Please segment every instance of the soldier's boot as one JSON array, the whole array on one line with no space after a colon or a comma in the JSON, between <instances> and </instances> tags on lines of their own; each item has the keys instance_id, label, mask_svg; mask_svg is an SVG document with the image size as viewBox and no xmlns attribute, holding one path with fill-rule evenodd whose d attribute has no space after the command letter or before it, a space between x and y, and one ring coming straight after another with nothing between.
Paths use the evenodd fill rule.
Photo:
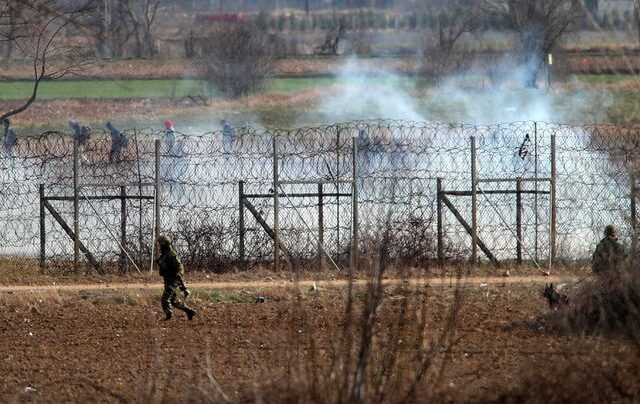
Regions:
<instances>
[{"instance_id":1,"label":"soldier's boot","mask_svg":"<svg viewBox=\"0 0 640 404\"><path fill-rule=\"evenodd\" d=\"M170 312L166 312L165 315L165 319L164 317L163 321L167 321L171 320L172 316L172 313Z\"/></svg>"},{"instance_id":2,"label":"soldier's boot","mask_svg":"<svg viewBox=\"0 0 640 404\"><path fill-rule=\"evenodd\" d=\"M184 292L183 290L185 301L191 294L191 292L186 288L185 287Z\"/></svg>"},{"instance_id":3,"label":"soldier's boot","mask_svg":"<svg viewBox=\"0 0 640 404\"><path fill-rule=\"evenodd\" d=\"M191 308L186 308L185 311L187 315L188 319L188 320L192 320L193 318L197 313L197 311Z\"/></svg>"}]
</instances>

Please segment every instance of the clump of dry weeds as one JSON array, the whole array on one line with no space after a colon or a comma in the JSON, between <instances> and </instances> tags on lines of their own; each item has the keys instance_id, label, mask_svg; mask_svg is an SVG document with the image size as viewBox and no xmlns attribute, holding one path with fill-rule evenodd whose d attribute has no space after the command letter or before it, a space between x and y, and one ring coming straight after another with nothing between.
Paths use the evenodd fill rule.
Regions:
<instances>
[{"instance_id":1,"label":"clump of dry weeds","mask_svg":"<svg viewBox=\"0 0 640 404\"><path fill-rule=\"evenodd\" d=\"M609 270L605 276L595 276L580 283L569 296L569 303L545 315L542 322L561 338L575 334L582 335L584 339L578 340L574 350L560 355L549 355L543 363L525 365L516 384L491 401L508 403L533 402L547 403L564 402L637 402L640 397L640 385L636 376L640 373L640 363L637 359L640 354L640 274L637 270L637 263L628 262L624 268ZM625 343L624 352L608 347L607 340L620 339ZM594 346L579 347L580 342L594 338L601 340Z\"/></svg>"},{"instance_id":2,"label":"clump of dry weeds","mask_svg":"<svg viewBox=\"0 0 640 404\"><path fill-rule=\"evenodd\" d=\"M604 276L595 276L583 282L570 297L570 303L559 310L549 313L546 318L551 327L557 330L589 334L593 333L614 334L620 334L630 338L640 346L640 274L630 262L626 267L615 271L610 271Z\"/></svg>"},{"instance_id":3,"label":"clump of dry weeds","mask_svg":"<svg viewBox=\"0 0 640 404\"><path fill-rule=\"evenodd\" d=\"M434 292L428 285L416 286L406 282L392 289L383 286L383 279L392 259L390 254L391 236L388 224L379 237L367 239L369 253L364 259L368 282L364 290L358 290L351 281L345 293L344 314L340 320L339 331L330 343L318 340L313 332L302 333L297 330L310 330L325 326L317 311L320 307L305 303L303 290L298 292L298 297L291 307L291 317L284 372L276 372L277 376L261 382L260 388L247 400L291 402L340 403L381 402L411 402L435 397L439 393L449 354L454 345L460 312L463 306L463 290L459 282L452 289L453 293L443 293L443 305L432 305ZM404 273L409 276L409 269ZM350 273L352 279L356 274Z\"/></svg>"}]
</instances>

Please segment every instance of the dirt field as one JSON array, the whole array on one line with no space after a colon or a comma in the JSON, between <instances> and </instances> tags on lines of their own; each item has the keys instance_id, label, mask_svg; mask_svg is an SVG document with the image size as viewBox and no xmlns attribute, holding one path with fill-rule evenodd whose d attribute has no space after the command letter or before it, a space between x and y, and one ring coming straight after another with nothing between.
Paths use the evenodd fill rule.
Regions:
<instances>
[{"instance_id":1,"label":"dirt field","mask_svg":"<svg viewBox=\"0 0 640 404\"><path fill-rule=\"evenodd\" d=\"M332 401L332 392L341 385L330 375L331 353L344 349L346 283L316 283L317 290L311 290L312 280L300 285L299 293L281 278L266 283L238 282L227 284L192 283L194 294L189 301L199 312L191 323L179 312L171 322L160 322L162 315L159 304L160 285L75 285L60 289L54 285L40 288L4 286L0 292L0 339L0 402L46 401L137 402L231 401ZM634 401L638 399L640 360L637 348L622 338L567 335L550 332L540 318L549 310L541 294L541 286L549 278L482 278L461 288L464 299L456 320L451 344L435 353L438 366L430 369L411 401L421 401L429 397L436 400L473 401L499 400L514 401ZM388 377L393 380L411 380L413 344L429 346L447 327L456 282L446 280L387 286L375 322L369 378L373 379L387 357L398 358ZM354 346L348 349L356 359L361 324L359 314L367 299L361 284L355 289ZM407 314L402 303L410 298L420 302L418 310ZM415 328L421 315L426 321L422 335ZM602 374L616 381L601 387ZM259 296L265 296L266 303L256 303ZM397 318L415 319L398 324ZM388 399L397 399L390 388Z\"/></svg>"}]
</instances>

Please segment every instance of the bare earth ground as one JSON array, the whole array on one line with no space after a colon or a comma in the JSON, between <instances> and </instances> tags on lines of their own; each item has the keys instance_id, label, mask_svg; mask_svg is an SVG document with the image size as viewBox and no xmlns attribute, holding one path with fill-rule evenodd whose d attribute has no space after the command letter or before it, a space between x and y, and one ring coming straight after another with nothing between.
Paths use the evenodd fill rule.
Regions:
<instances>
[{"instance_id":1,"label":"bare earth ground","mask_svg":"<svg viewBox=\"0 0 640 404\"><path fill-rule=\"evenodd\" d=\"M158 79L197 78L202 75L196 59L174 58L166 59L110 59L98 60L82 70L81 77L96 79L119 79L123 80L140 79ZM620 51L612 50L608 53L597 55L577 52L563 58L563 69L573 73L596 74L616 72L622 74L632 72L640 65L640 56L633 52L627 55ZM335 57L312 57L288 58L277 60L273 74L279 76L306 76L335 74L341 65L354 60L353 56L337 56ZM415 73L416 65L420 60L413 57L387 58L358 58L358 63L349 67L353 71L389 71L408 74ZM2 61L0 65L0 80L31 80L33 72L32 66L24 62L10 62ZM491 61L492 54L486 56Z\"/></svg>"},{"instance_id":2,"label":"bare earth ground","mask_svg":"<svg viewBox=\"0 0 640 404\"><path fill-rule=\"evenodd\" d=\"M233 402L261 399L271 402L283 400L274 387L296 376L292 368L311 361L320 368L327 364L326 352L334 350L344 319L345 281L316 282L317 290L311 290L312 279L300 284L298 296L285 276L266 282L244 281L213 283L191 281L195 276L187 279L195 294L189 300L199 313L191 323L179 312L171 322L159 322L162 315L159 305L160 284L126 284L15 286L5 285L0 290L0 390L0 402L40 401L49 402L69 401L112 402L202 401L218 397L209 375L216 377L221 389ZM549 310L541 295L541 285L550 280L561 282L564 277L516 277L506 278L483 277L471 280L463 289L465 297L456 332L456 343L451 351L438 354L447 358L442 380L420 392L423 396L437 391L440 398L458 401L493 400L520 385L522 378L531 374L542 379L563 363L579 363L602 369L624 369L636 372L623 381L638 399L637 373L640 363L637 349L621 338L563 335L549 331L537 319ZM430 329L435 333L441 328L456 283L452 278L416 281L426 295ZM402 295L394 284L388 284L378 321L383 325L397 314ZM355 294L357 305L362 301L362 289L358 287ZM586 401L602 402L604 397L595 395ZM266 303L256 303L256 296L267 297ZM402 351L402 341L398 341L397 349Z\"/></svg>"},{"instance_id":3,"label":"bare earth ground","mask_svg":"<svg viewBox=\"0 0 640 404\"><path fill-rule=\"evenodd\" d=\"M97 79L118 79L122 80L141 79L155 79L196 78L201 76L196 60L181 58L177 59L122 59L100 60L88 66L82 73L82 77ZM315 58L281 59L276 64L274 74L281 76L298 76L323 75L335 73L335 68L351 58L347 57L338 57L334 58ZM364 71L375 70L386 70L409 73L413 72L415 59L381 59L362 59L354 69L359 69ZM0 80L19 79L28 80L32 78L32 67L17 62L11 63L3 62L0 66L3 70L0 74Z\"/></svg>"}]
</instances>

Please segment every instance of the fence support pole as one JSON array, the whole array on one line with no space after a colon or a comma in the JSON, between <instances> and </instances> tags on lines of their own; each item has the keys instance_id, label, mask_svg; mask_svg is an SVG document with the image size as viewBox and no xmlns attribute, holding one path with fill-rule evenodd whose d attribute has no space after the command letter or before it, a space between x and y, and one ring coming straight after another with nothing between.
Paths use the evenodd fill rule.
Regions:
<instances>
[{"instance_id":1,"label":"fence support pole","mask_svg":"<svg viewBox=\"0 0 640 404\"><path fill-rule=\"evenodd\" d=\"M44 183L39 185L40 207L40 270L43 275L45 271L46 244L45 221L45 207L44 203L45 197L45 187Z\"/></svg>"},{"instance_id":2,"label":"fence support pole","mask_svg":"<svg viewBox=\"0 0 640 404\"><path fill-rule=\"evenodd\" d=\"M637 218L637 209L636 200L638 193L636 177L633 173L630 178L631 182L631 227L632 235L631 233L632 240L631 244L632 256L635 259L637 251L637 233L638 229Z\"/></svg>"},{"instance_id":3,"label":"fence support pole","mask_svg":"<svg viewBox=\"0 0 640 404\"><path fill-rule=\"evenodd\" d=\"M273 183L274 205L274 271L277 271L279 267L279 251L280 235L279 220L278 213L279 215L278 196L279 192L278 181L278 171L277 148L277 144L276 135L274 134L272 139L273 155Z\"/></svg>"},{"instance_id":4,"label":"fence support pole","mask_svg":"<svg viewBox=\"0 0 640 404\"><path fill-rule=\"evenodd\" d=\"M556 195L557 175L556 150L556 134L551 135L551 191L550 200L551 198L551 232L550 263L550 268L554 266L557 258L557 199Z\"/></svg>"},{"instance_id":5,"label":"fence support pole","mask_svg":"<svg viewBox=\"0 0 640 404\"><path fill-rule=\"evenodd\" d=\"M522 178L516 178L516 230L517 246L516 244L517 262L518 264L522 264L522 242L521 244L522 236Z\"/></svg>"},{"instance_id":6,"label":"fence support pole","mask_svg":"<svg viewBox=\"0 0 640 404\"><path fill-rule=\"evenodd\" d=\"M353 228L352 235L352 261L351 266L354 274L357 271L359 258L359 229L358 206L358 201L359 197L358 192L358 145L356 137L352 137L352 181L352 224Z\"/></svg>"},{"instance_id":7,"label":"fence support pole","mask_svg":"<svg viewBox=\"0 0 640 404\"><path fill-rule=\"evenodd\" d=\"M79 261L80 257L79 226L79 196L78 181L79 159L79 145L77 137L75 136L73 146L73 210L74 232L74 272L76 275L80 275Z\"/></svg>"},{"instance_id":8,"label":"fence support pole","mask_svg":"<svg viewBox=\"0 0 640 404\"><path fill-rule=\"evenodd\" d=\"M121 243L120 260L120 272L123 273L127 272L127 258L125 248L127 242L126 225L127 227L126 194L126 189L125 185L120 187L121 203L121 221L120 226L121 238L120 245Z\"/></svg>"},{"instance_id":9,"label":"fence support pole","mask_svg":"<svg viewBox=\"0 0 640 404\"><path fill-rule=\"evenodd\" d=\"M156 138L154 147L155 161L155 177L154 181L155 197L155 234L157 238L160 234L161 228L161 213L160 209L161 203L161 189L160 166L160 147L161 143L159 139ZM155 244L155 240L151 241Z\"/></svg>"},{"instance_id":10,"label":"fence support pole","mask_svg":"<svg viewBox=\"0 0 640 404\"><path fill-rule=\"evenodd\" d=\"M245 260L245 227L244 204L244 186L245 182L241 180L238 185L239 193L239 261L243 264Z\"/></svg>"},{"instance_id":11,"label":"fence support pole","mask_svg":"<svg viewBox=\"0 0 640 404\"><path fill-rule=\"evenodd\" d=\"M441 178L437 178L437 260L439 266L443 266L444 262L443 241L443 219L442 200L442 196L444 191L442 181L444 180Z\"/></svg>"},{"instance_id":12,"label":"fence support pole","mask_svg":"<svg viewBox=\"0 0 640 404\"><path fill-rule=\"evenodd\" d=\"M323 184L319 182L318 187L318 226L319 230L318 239L318 270L321 271L325 266L325 254L323 253L324 237L324 215L323 188Z\"/></svg>"},{"instance_id":13,"label":"fence support pole","mask_svg":"<svg viewBox=\"0 0 640 404\"><path fill-rule=\"evenodd\" d=\"M340 166L340 126L336 124L336 194L339 195L340 193L340 181L341 177ZM341 250L340 246L340 197L336 195L336 219L337 223L336 230L336 240L338 255L339 259Z\"/></svg>"},{"instance_id":14,"label":"fence support pole","mask_svg":"<svg viewBox=\"0 0 640 404\"><path fill-rule=\"evenodd\" d=\"M477 247L478 243L477 214L477 177L476 154L476 141L475 136L471 136L470 140L471 142L471 174L472 196L472 263L474 266L477 264L478 256Z\"/></svg>"},{"instance_id":15,"label":"fence support pole","mask_svg":"<svg viewBox=\"0 0 640 404\"><path fill-rule=\"evenodd\" d=\"M534 180L535 178L534 185L535 189L534 198L534 213L535 229L534 248L534 252L535 260L538 261L538 255L539 247L538 249L539 237L539 221L538 198L538 158L539 160L538 151L538 130L537 121L534 121Z\"/></svg>"}]
</instances>

